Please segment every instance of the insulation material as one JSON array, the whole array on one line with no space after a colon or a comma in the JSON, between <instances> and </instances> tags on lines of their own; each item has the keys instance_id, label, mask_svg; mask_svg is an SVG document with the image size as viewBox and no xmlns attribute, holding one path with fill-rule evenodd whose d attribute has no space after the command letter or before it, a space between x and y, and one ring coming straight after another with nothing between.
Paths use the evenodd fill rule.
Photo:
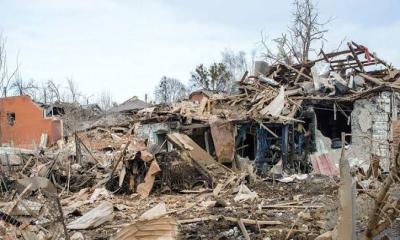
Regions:
<instances>
[{"instance_id":1,"label":"insulation material","mask_svg":"<svg viewBox=\"0 0 400 240\"><path fill-rule=\"evenodd\" d=\"M278 116L280 115L284 107L285 101L285 94L283 85L280 89L279 93L275 98L275 99L271 101L271 103L261 110L260 113L261 114L265 116L267 115Z\"/></svg>"},{"instance_id":2,"label":"insulation material","mask_svg":"<svg viewBox=\"0 0 400 240\"><path fill-rule=\"evenodd\" d=\"M210 120L210 124L211 132L218 161L222 163L227 162L232 162L234 158L235 152L235 140L234 127L232 123L228 121L220 119L216 117Z\"/></svg>"},{"instance_id":3,"label":"insulation material","mask_svg":"<svg viewBox=\"0 0 400 240\"><path fill-rule=\"evenodd\" d=\"M316 63L312 68L311 66L311 71L313 79L314 87L317 91L326 86L327 86L331 85L328 83L329 71L329 64L323 63ZM331 86L330 86L331 88L333 87Z\"/></svg>"},{"instance_id":4,"label":"insulation material","mask_svg":"<svg viewBox=\"0 0 400 240\"><path fill-rule=\"evenodd\" d=\"M234 201L237 202L252 201L254 201L258 196L256 192L255 191L251 191L246 185L242 183L239 187L239 189L237 195L234 197Z\"/></svg>"}]
</instances>

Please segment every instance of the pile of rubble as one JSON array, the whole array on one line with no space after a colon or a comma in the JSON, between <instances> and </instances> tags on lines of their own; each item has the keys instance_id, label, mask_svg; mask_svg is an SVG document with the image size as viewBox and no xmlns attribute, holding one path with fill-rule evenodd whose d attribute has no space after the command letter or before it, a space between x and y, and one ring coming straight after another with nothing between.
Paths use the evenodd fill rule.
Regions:
<instances>
[{"instance_id":1,"label":"pile of rubble","mask_svg":"<svg viewBox=\"0 0 400 240\"><path fill-rule=\"evenodd\" d=\"M30 150L15 147L1 147L1 165L0 232L4 239L254 239L350 239L356 236L371 239L378 236L396 237L398 232L392 231L398 223L398 153L394 147L400 143L398 115L400 73L363 46L350 41L347 50L330 53L321 52L322 58L293 66L279 61L274 66L258 61L253 75L245 74L237 84L238 91L230 95L197 90L196 97L167 106L158 105L130 111L125 102L123 114L114 113L98 118L75 122L68 126L69 132L53 146L43 144ZM371 119L362 120L354 112L362 112ZM365 147L357 148L358 143L372 143Z\"/></svg>"}]
</instances>

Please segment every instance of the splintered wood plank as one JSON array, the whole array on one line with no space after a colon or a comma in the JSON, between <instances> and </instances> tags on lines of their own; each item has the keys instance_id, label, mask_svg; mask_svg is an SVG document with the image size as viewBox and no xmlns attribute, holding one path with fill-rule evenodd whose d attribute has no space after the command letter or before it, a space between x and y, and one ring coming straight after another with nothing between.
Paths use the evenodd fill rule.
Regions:
<instances>
[{"instance_id":1,"label":"splintered wood plank","mask_svg":"<svg viewBox=\"0 0 400 240\"><path fill-rule=\"evenodd\" d=\"M148 221L139 221L124 228L119 231L116 236L111 239L116 240L140 240L144 239L151 240L163 239L168 240L173 240L177 239L177 223L175 219L167 217L157 219Z\"/></svg>"},{"instance_id":2,"label":"splintered wood plank","mask_svg":"<svg viewBox=\"0 0 400 240\"><path fill-rule=\"evenodd\" d=\"M212 186L220 180L225 179L230 175L234 174L234 172L221 164L214 160L212 156L210 155L202 148L189 137L187 135L179 133L172 133L167 135L168 139L180 150L182 151L181 156L184 158L189 157L195 164L195 165L202 174L210 179Z\"/></svg>"}]
</instances>

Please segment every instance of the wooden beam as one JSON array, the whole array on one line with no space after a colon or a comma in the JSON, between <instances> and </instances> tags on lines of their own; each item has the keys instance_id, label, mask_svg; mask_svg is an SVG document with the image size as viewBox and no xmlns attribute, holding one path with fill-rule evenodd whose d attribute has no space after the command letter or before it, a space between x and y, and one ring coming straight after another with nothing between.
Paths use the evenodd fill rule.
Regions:
<instances>
[{"instance_id":1,"label":"wooden beam","mask_svg":"<svg viewBox=\"0 0 400 240\"><path fill-rule=\"evenodd\" d=\"M247 71L246 70L242 77L240 81L241 82L243 82L246 78L249 72Z\"/></svg>"},{"instance_id":2,"label":"wooden beam","mask_svg":"<svg viewBox=\"0 0 400 240\"><path fill-rule=\"evenodd\" d=\"M353 57L357 63L358 67L360 68L361 72L365 72L364 68L362 64L358 58L357 54L355 52L353 47L351 43L349 41L348 46L349 48L353 56Z\"/></svg>"},{"instance_id":3,"label":"wooden beam","mask_svg":"<svg viewBox=\"0 0 400 240\"><path fill-rule=\"evenodd\" d=\"M364 73L359 73L360 76L369 81L379 86L383 85L383 82L377 78L372 77Z\"/></svg>"},{"instance_id":4,"label":"wooden beam","mask_svg":"<svg viewBox=\"0 0 400 240\"><path fill-rule=\"evenodd\" d=\"M351 176L350 172L350 168L348 160L345 156L345 134L343 131L341 135L342 145L342 149L341 156L339 162L340 175L339 198L339 217L338 222L336 227L337 229L338 239L349 240L356 239L356 230L355 201L355 185Z\"/></svg>"},{"instance_id":5,"label":"wooden beam","mask_svg":"<svg viewBox=\"0 0 400 240\"><path fill-rule=\"evenodd\" d=\"M342 62L343 63L338 63L332 64L332 67L344 67L356 65L357 67L357 63L355 62L344 63ZM378 62L374 60L370 62L366 61L361 61L361 63L365 68L365 66L374 65L378 64Z\"/></svg>"},{"instance_id":6,"label":"wooden beam","mask_svg":"<svg viewBox=\"0 0 400 240\"><path fill-rule=\"evenodd\" d=\"M384 65L388 68L390 68L390 65L385 61L379 58L374 54L370 52L369 54L377 61ZM352 44L358 48L362 47L361 46L353 41L352 40Z\"/></svg>"},{"instance_id":7,"label":"wooden beam","mask_svg":"<svg viewBox=\"0 0 400 240\"><path fill-rule=\"evenodd\" d=\"M23 201L23 199L28 192L28 190L32 187L32 183L30 183L21 193L17 198L11 205L7 211L7 214L11 214L15 207L19 204L22 199Z\"/></svg>"},{"instance_id":8,"label":"wooden beam","mask_svg":"<svg viewBox=\"0 0 400 240\"><path fill-rule=\"evenodd\" d=\"M260 126L270 133L273 137L278 138L280 137L277 135L270 129L261 122L261 120L254 119L260 124Z\"/></svg>"},{"instance_id":9,"label":"wooden beam","mask_svg":"<svg viewBox=\"0 0 400 240\"><path fill-rule=\"evenodd\" d=\"M308 79L312 81L313 81L313 78L303 73L291 66L287 64L284 64L286 67L292 70Z\"/></svg>"},{"instance_id":10,"label":"wooden beam","mask_svg":"<svg viewBox=\"0 0 400 240\"><path fill-rule=\"evenodd\" d=\"M297 84L298 80L299 80L302 73L304 72L305 68L303 67L301 67L299 75L298 73L294 82L295 86Z\"/></svg>"},{"instance_id":11,"label":"wooden beam","mask_svg":"<svg viewBox=\"0 0 400 240\"><path fill-rule=\"evenodd\" d=\"M321 49L321 53L323 56L326 62L329 63L330 69L333 71L334 70L331 64L331 60L326 56L325 52Z\"/></svg>"},{"instance_id":12,"label":"wooden beam","mask_svg":"<svg viewBox=\"0 0 400 240\"><path fill-rule=\"evenodd\" d=\"M130 146L131 140L129 140L126 144L118 159L111 172L110 177L108 181L112 180L114 172L115 172L120 162L125 157L129 144Z\"/></svg>"},{"instance_id":13,"label":"wooden beam","mask_svg":"<svg viewBox=\"0 0 400 240\"><path fill-rule=\"evenodd\" d=\"M207 123L201 123L197 124L193 124L185 126L179 126L175 129L180 130L190 130L200 128L204 128L209 127L209 124Z\"/></svg>"},{"instance_id":14,"label":"wooden beam","mask_svg":"<svg viewBox=\"0 0 400 240\"><path fill-rule=\"evenodd\" d=\"M245 240L249 240L251 239L244 224L242 219L240 219L237 221L239 228L240 228L243 235L245 239Z\"/></svg>"}]
</instances>

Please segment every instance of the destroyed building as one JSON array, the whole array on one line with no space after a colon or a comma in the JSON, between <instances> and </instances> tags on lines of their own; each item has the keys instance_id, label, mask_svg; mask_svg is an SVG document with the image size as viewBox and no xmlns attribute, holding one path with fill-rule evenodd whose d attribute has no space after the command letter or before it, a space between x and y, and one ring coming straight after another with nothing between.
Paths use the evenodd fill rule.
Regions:
<instances>
[{"instance_id":1,"label":"destroyed building","mask_svg":"<svg viewBox=\"0 0 400 240\"><path fill-rule=\"evenodd\" d=\"M33 102L29 96L16 96L12 97L0 98L0 124L1 128L0 133L1 144L16 147L32 149L40 145L49 146L56 143L63 135L63 125L61 120L57 118L47 116L43 108Z\"/></svg>"},{"instance_id":2,"label":"destroyed building","mask_svg":"<svg viewBox=\"0 0 400 240\"><path fill-rule=\"evenodd\" d=\"M235 127L228 127L231 134L226 134L221 138L226 141L236 137L229 151L254 160L259 167L268 163L270 167L280 160L289 168L301 167L304 172L308 163L308 156L314 154L313 159L318 161L320 157L333 159L337 166L340 154L336 151L342 147L341 132L348 134L343 144L351 146L353 163L367 167L371 157L380 157L384 171L389 170L389 159L394 152L389 147L395 136L391 128L397 124L399 98L398 71L369 52L367 48L352 42L348 45L350 49L329 54L322 53L321 58L304 64L292 65L281 63L274 65L259 64L255 76L246 76L239 84L240 94L225 96L218 95L208 96L205 104L197 101L198 109L187 115L191 121L198 121L189 128L201 131L200 137L192 136L202 146L206 149L210 147L207 130L198 130L213 124L211 119L217 116L228 125L232 123ZM181 111L185 114L188 110L183 103ZM327 146L323 146L323 140L328 140ZM181 127L181 129L188 129L190 125ZM220 153L214 153L218 160ZM197 135L197 131L193 130L192 135ZM214 133L213 138L218 136Z\"/></svg>"},{"instance_id":3,"label":"destroyed building","mask_svg":"<svg viewBox=\"0 0 400 240\"><path fill-rule=\"evenodd\" d=\"M151 239L263 239L344 239L350 236L364 237L368 239L378 236L398 236L396 229L400 200L396 193L399 156L394 148L400 143L398 117L400 72L361 45L349 41L346 49L330 53L321 52L320 58L300 64L256 62L254 72L245 74L236 84L237 90L233 94L196 91L186 100L167 105L150 105L135 98L131 99L116 107L107 115L85 121L71 122L68 138L46 149L26 151L15 149L11 164L8 157L2 164L0 183L2 193L0 230L9 236L13 234L9 229L17 229L15 236L24 239L36 234L42 239L65 239L70 235L80 239L140 239L143 235ZM17 112L14 119L17 124L19 117Z\"/></svg>"},{"instance_id":4,"label":"destroyed building","mask_svg":"<svg viewBox=\"0 0 400 240\"><path fill-rule=\"evenodd\" d=\"M258 63L254 76L246 76L238 85L240 93L235 95L217 94L207 91L196 91L189 96L189 102L178 103L169 110L152 108L146 113L154 116L143 120L138 130L139 135L143 137L147 135L150 142L161 145L165 139L165 133L172 131L181 131L186 133L212 155L222 162L233 162L236 158L235 154L254 160L257 166L265 171L281 160L285 167L310 172L309 155L314 163L328 161L338 165L342 144L341 132L348 134L343 144L352 147L352 162L367 168L372 157L381 159L383 168L388 171L390 158L394 152L388 148L393 139L392 125L396 124L399 93L397 83L398 71L371 53L364 47L355 43L349 43L349 49L329 54L322 53L321 58L304 64L292 65L281 63L270 66L266 64ZM215 149L221 146L226 149ZM226 126L219 129L218 125Z\"/></svg>"}]
</instances>

